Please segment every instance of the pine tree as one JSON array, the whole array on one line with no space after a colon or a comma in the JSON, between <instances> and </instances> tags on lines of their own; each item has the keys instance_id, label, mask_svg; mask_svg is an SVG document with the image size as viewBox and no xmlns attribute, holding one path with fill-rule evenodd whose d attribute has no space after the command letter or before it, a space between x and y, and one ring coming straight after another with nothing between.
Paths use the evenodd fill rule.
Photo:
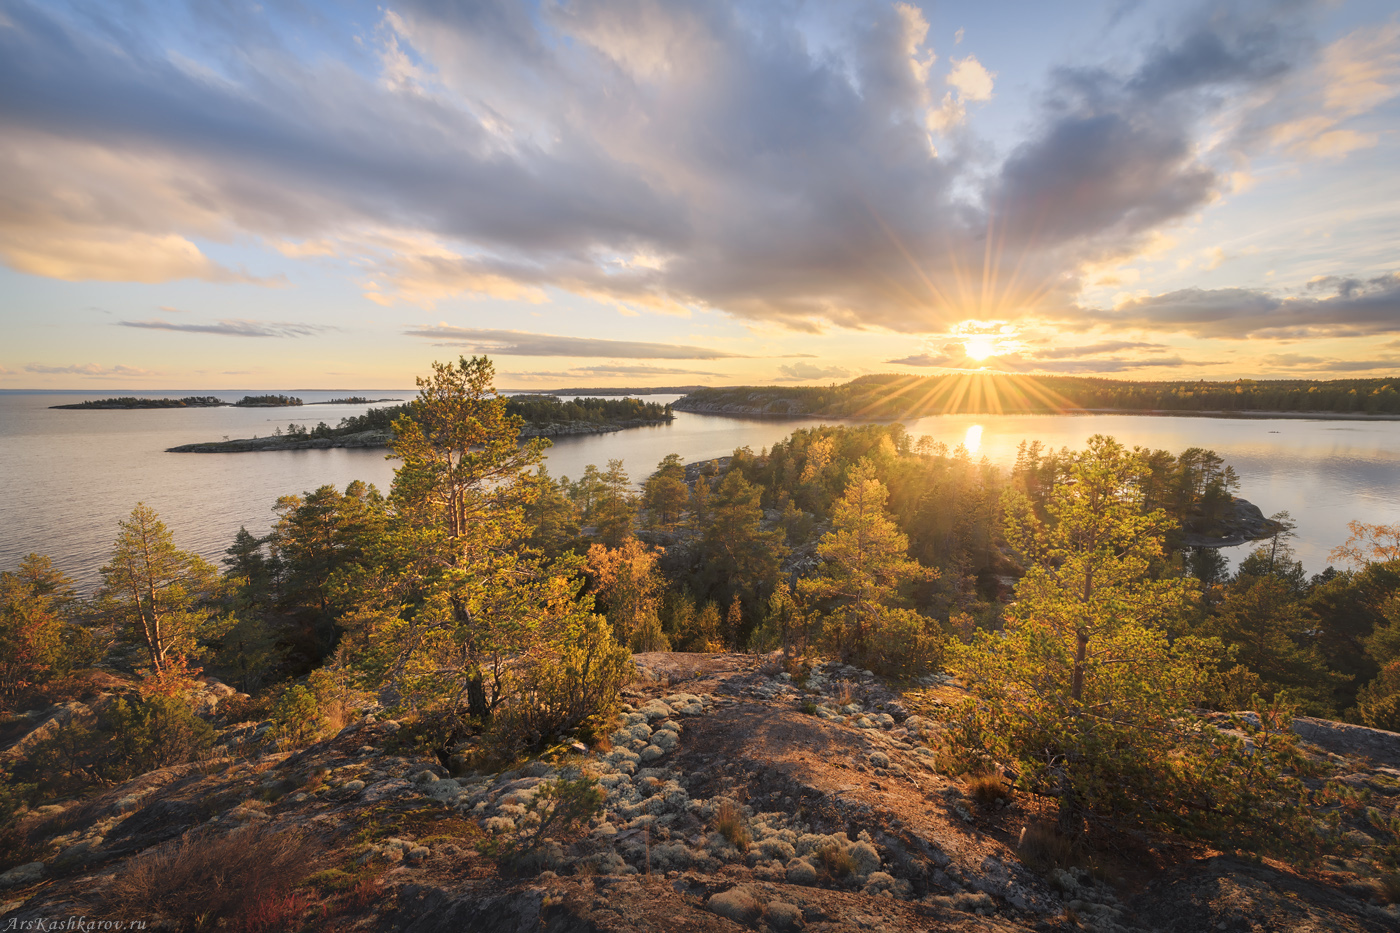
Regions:
<instances>
[{"instance_id":1,"label":"pine tree","mask_svg":"<svg viewBox=\"0 0 1400 933\"><path fill-rule=\"evenodd\" d=\"M728 603L738 596L753 610L762 605L777 582L782 561L788 554L782 529L763 530L759 489L748 482L740 471L730 470L715 493L708 501L709 520L702 539L703 571L710 593ZM741 642L746 635L740 623L740 630L730 633Z\"/></svg>"},{"instance_id":2,"label":"pine tree","mask_svg":"<svg viewBox=\"0 0 1400 933\"><path fill-rule=\"evenodd\" d=\"M678 454L673 453L667 455L658 465L657 472L646 481L643 490L643 503L648 512L648 527L671 528L678 522L689 498L689 490L685 481L685 469Z\"/></svg>"},{"instance_id":3,"label":"pine tree","mask_svg":"<svg viewBox=\"0 0 1400 933\"><path fill-rule=\"evenodd\" d=\"M481 719L491 717L532 674L532 670L592 631L593 617L579 600L581 559L570 555L548 562L519 546L531 533L526 510L537 490L533 468L539 465L547 442L539 439L518 443L521 419L510 416L492 384L495 369L484 356L451 365L435 363L433 377L419 380L420 392L408 416L395 421L394 451L404 462L395 475L391 500L398 518L383 549L401 563L394 575L404 583L404 612L373 622L370 668L411 702L439 703ZM612 644L589 647L611 658Z\"/></svg>"},{"instance_id":4,"label":"pine tree","mask_svg":"<svg viewBox=\"0 0 1400 933\"><path fill-rule=\"evenodd\" d=\"M1151 784L1166 780L1169 750L1185 728L1184 714L1206 691L1211 670L1223 652L1218 644L1185 637L1170 642L1164 629L1182 613L1192 588L1190 581L1150 577L1170 523L1161 510L1143 511L1141 458L1109 438L1095 435L1071 463L1067 482L1055 484L1042 517L1023 494L1009 490L1005 497L1006 535L1027 567L1001 633L981 632L957 653L954 666L977 699L962 709L963 738L1015 767L1025 788L1059 797L1062 820L1069 826L1089 806L1108 812L1151 806L1173 788Z\"/></svg>"},{"instance_id":5,"label":"pine tree","mask_svg":"<svg viewBox=\"0 0 1400 933\"><path fill-rule=\"evenodd\" d=\"M596 506L596 520L599 538L610 547L619 547L632 533L632 526L635 510L635 501L631 491L630 479L621 459L610 459L608 463L608 471L603 475L602 495Z\"/></svg>"},{"instance_id":6,"label":"pine tree","mask_svg":"<svg viewBox=\"0 0 1400 933\"><path fill-rule=\"evenodd\" d=\"M214 567L198 555L176 549L172 535L153 509L139 502L127 520L119 523L120 531L107 564L100 571L104 583L98 594L100 604L117 623L121 639L144 650L152 672L160 675L171 665L194 653L201 640L217 633L217 625L210 602L216 579Z\"/></svg>"},{"instance_id":7,"label":"pine tree","mask_svg":"<svg viewBox=\"0 0 1400 933\"><path fill-rule=\"evenodd\" d=\"M803 579L799 585L805 595L832 604L831 633L845 658L865 660L883 652L879 650L881 624L897 599L901 586L931 577L932 573L907 556L908 540L884 511L888 492L877 478L874 464L864 459L851 472L843 497L835 503L832 513L833 528L816 550L823 561L819 577Z\"/></svg>"},{"instance_id":8,"label":"pine tree","mask_svg":"<svg viewBox=\"0 0 1400 933\"><path fill-rule=\"evenodd\" d=\"M40 685L80 664L95 660L92 635L73 620L78 601L71 579L53 567L49 558L36 554L28 554L14 571L0 572L0 695L8 700L25 690Z\"/></svg>"}]
</instances>

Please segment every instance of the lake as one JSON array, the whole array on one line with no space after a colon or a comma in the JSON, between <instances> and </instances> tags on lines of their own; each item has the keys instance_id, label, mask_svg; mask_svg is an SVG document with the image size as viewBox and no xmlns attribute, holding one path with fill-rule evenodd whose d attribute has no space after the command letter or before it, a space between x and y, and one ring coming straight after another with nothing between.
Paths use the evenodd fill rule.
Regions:
<instances>
[{"instance_id":1,"label":"lake","mask_svg":"<svg viewBox=\"0 0 1400 933\"><path fill-rule=\"evenodd\" d=\"M122 411L53 411L48 406L119 394L170 397L211 394L231 399L268 390L184 390L149 393L0 391L0 473L7 485L0 509L0 569L11 569L30 551L46 554L85 587L94 586L121 521L139 500L158 510L180 545L217 562L241 525L259 535L271 528L276 497L360 479L388 489L395 465L382 450L320 450L227 454L170 454L164 449L179 444L268 434L289 424L335 423L369 406L319 405L288 409L178 409ZM1021 440L1041 440L1046 446L1080 448L1093 433L1111 434L1124 443L1179 453L1191 445L1216 450L1241 476L1240 494L1269 514L1287 509L1299 526L1294 548L1310 573L1326 567L1328 551L1346 539L1349 519L1388 524L1400 520L1400 422L1223 419L1115 415L957 416L914 419L908 429L1009 468ZM643 480L666 454L676 451L686 462L723 456L744 445L758 452L800 427L820 424L823 419L759 420L677 412L674 423L610 434L557 439L546 464L553 475L577 478L586 466L621 458L635 481ZM313 402L337 397L410 398L414 392L274 390ZM653 396L651 401L673 401L676 396Z\"/></svg>"}]
</instances>

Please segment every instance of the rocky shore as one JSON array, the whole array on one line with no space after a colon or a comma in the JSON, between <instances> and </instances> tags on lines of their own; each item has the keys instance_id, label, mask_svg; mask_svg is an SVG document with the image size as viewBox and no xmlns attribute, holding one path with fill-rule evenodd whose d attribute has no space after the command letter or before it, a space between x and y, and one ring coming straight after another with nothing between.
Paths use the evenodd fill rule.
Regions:
<instances>
[{"instance_id":1,"label":"rocky shore","mask_svg":"<svg viewBox=\"0 0 1400 933\"><path fill-rule=\"evenodd\" d=\"M0 923L13 925L65 917L143 919L157 928L184 929L177 896L163 896L160 908L132 902L129 882L172 847L269 846L274 838L300 840L295 916L320 916L336 929L447 931L760 931L1037 931L1394 930L1400 919L1365 853L1381 851L1400 809L1399 735L1311 721L1300 723L1309 753L1367 795L1365 806L1318 830L1354 837L1359 855L1301 872L1272 861L1251 863L1201 846L1139 844L1131 859L1111 870L1027 865L1018 846L1026 828L1038 819L1035 801L979 796L935 751L940 708L964 696L953 678L936 674L900 687L851 666L822 662L791 677L773 655L656 653L635 656L638 672L610 736L493 774L429 756L408 739L412 725L384 719L371 709L333 738L300 750L279 747L271 722L223 724L216 759L153 772L88 799L69 801L21 816L33 857L0 874ZM541 792L558 779L590 775L603 791L602 808L578 833L544 840L509 872L483 853L539 823ZM208 713L213 719L233 690L209 684Z\"/></svg>"},{"instance_id":2,"label":"rocky shore","mask_svg":"<svg viewBox=\"0 0 1400 933\"><path fill-rule=\"evenodd\" d=\"M392 431L371 431L328 437L269 436L256 438L187 444L169 448L165 452L188 453L227 453L344 448L387 448L394 437ZM611 433L628 429L666 423L648 420L600 423L581 421L524 425L520 433L520 438L579 436Z\"/></svg>"},{"instance_id":3,"label":"rocky shore","mask_svg":"<svg viewBox=\"0 0 1400 933\"><path fill-rule=\"evenodd\" d=\"M727 415L741 417L788 418L829 418L840 421L853 420L850 415L834 415L811 407L805 401L763 391L754 391L737 400L707 401L688 395L671 404L674 410L693 413ZM1070 415L1129 415L1151 417L1188 417L1259 420L1400 421L1400 415L1384 413L1314 411L1221 410L1116 409L1067 409L1059 414ZM1021 412L1009 409L999 413L1004 415L1045 414L1038 411ZM980 414L976 412L948 412L948 414ZM927 417L926 412L908 417Z\"/></svg>"},{"instance_id":4,"label":"rocky shore","mask_svg":"<svg viewBox=\"0 0 1400 933\"><path fill-rule=\"evenodd\" d=\"M225 453L342 448L377 448L387 447L393 435L390 431L367 431L343 436L317 438L288 436L275 436L189 444L168 448L167 452L188 453Z\"/></svg>"},{"instance_id":5,"label":"rocky shore","mask_svg":"<svg viewBox=\"0 0 1400 933\"><path fill-rule=\"evenodd\" d=\"M1247 500L1236 498L1232 501L1229 513L1218 521L1212 522L1206 532L1184 532L1181 537L1181 546L1197 548L1219 548L1237 546L1253 541L1269 538L1283 530L1280 524L1265 517L1259 508Z\"/></svg>"}]
</instances>

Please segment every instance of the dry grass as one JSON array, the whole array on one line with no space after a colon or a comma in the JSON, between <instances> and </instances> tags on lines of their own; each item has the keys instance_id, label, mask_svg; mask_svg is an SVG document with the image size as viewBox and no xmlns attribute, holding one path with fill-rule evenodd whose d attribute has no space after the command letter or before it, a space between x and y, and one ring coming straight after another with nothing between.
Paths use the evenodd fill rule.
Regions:
<instances>
[{"instance_id":1,"label":"dry grass","mask_svg":"<svg viewBox=\"0 0 1400 933\"><path fill-rule=\"evenodd\" d=\"M1038 822L1028 824L1022 831L1016 852L1023 863L1034 870L1043 873L1055 868L1068 868L1079 864L1082 859L1081 846L1061 833L1052 823Z\"/></svg>"},{"instance_id":2,"label":"dry grass","mask_svg":"<svg viewBox=\"0 0 1400 933\"><path fill-rule=\"evenodd\" d=\"M972 775L966 782L966 792L969 798L978 806L985 809L993 808L999 801L1007 798L1008 792L1000 776L992 773Z\"/></svg>"},{"instance_id":3,"label":"dry grass","mask_svg":"<svg viewBox=\"0 0 1400 933\"><path fill-rule=\"evenodd\" d=\"M230 832L194 831L132 859L108 891L107 899L114 913L150 915L158 913L174 921L180 928L212 924L221 920L232 929L263 930L285 929L307 907L293 890L311 871L314 848L299 835L253 826Z\"/></svg>"},{"instance_id":4,"label":"dry grass","mask_svg":"<svg viewBox=\"0 0 1400 933\"><path fill-rule=\"evenodd\" d=\"M326 727L322 736L336 736L347 726L358 720L361 714L359 709L339 700L332 700L322 708L322 713L326 720Z\"/></svg>"},{"instance_id":5,"label":"dry grass","mask_svg":"<svg viewBox=\"0 0 1400 933\"><path fill-rule=\"evenodd\" d=\"M1382 874L1379 878L1381 892L1387 903L1395 903L1400 902L1400 872L1393 871Z\"/></svg>"},{"instance_id":6,"label":"dry grass","mask_svg":"<svg viewBox=\"0 0 1400 933\"><path fill-rule=\"evenodd\" d=\"M843 706L854 702L856 698L856 685L852 682L844 679L835 681L832 685L833 689L833 696L839 705Z\"/></svg>"},{"instance_id":7,"label":"dry grass","mask_svg":"<svg viewBox=\"0 0 1400 933\"><path fill-rule=\"evenodd\" d=\"M743 821L742 815L739 809L733 802L726 800L721 802L716 814L716 828L727 841L741 852L747 852L752 840L749 832Z\"/></svg>"}]
</instances>

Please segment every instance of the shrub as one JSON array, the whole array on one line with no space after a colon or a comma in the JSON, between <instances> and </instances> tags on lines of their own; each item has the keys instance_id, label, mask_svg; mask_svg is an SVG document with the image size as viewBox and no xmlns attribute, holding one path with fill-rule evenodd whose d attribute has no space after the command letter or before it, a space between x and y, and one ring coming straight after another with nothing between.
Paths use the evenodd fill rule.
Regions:
<instances>
[{"instance_id":1,"label":"shrub","mask_svg":"<svg viewBox=\"0 0 1400 933\"><path fill-rule=\"evenodd\" d=\"M305 907L292 911L292 891L310 872L314 849L299 835L253 825L226 833L198 829L131 859L104 896L113 913L160 913L183 927L214 925L211 921L224 921L233 928L285 929L288 922Z\"/></svg>"},{"instance_id":2,"label":"shrub","mask_svg":"<svg viewBox=\"0 0 1400 933\"><path fill-rule=\"evenodd\" d=\"M848 847L830 844L819 848L815 854L818 862L831 877L837 879L845 878L856 873L858 867L855 859Z\"/></svg>"},{"instance_id":3,"label":"shrub","mask_svg":"<svg viewBox=\"0 0 1400 933\"><path fill-rule=\"evenodd\" d=\"M38 784L41 796L50 797L79 792L90 786L116 784L152 770L195 760L206 754L213 742L213 728L195 714L180 697L156 695L148 697L131 696L116 699L98 717L92 728L74 719L43 741L36 744L18 770Z\"/></svg>"},{"instance_id":4,"label":"shrub","mask_svg":"<svg viewBox=\"0 0 1400 933\"><path fill-rule=\"evenodd\" d=\"M321 712L313 693L304 686L293 685L283 693L272 708L271 717L279 736L295 748L308 745L317 740L328 728L328 720Z\"/></svg>"},{"instance_id":5,"label":"shrub","mask_svg":"<svg viewBox=\"0 0 1400 933\"><path fill-rule=\"evenodd\" d=\"M615 716L620 688L633 671L628 649L614 640L609 626L601 617L593 616L557 657L544 659L522 675L523 683L513 702L497 713L491 727L491 738L499 753L505 756L542 747L555 737L562 737L583 727L600 725Z\"/></svg>"}]
</instances>

